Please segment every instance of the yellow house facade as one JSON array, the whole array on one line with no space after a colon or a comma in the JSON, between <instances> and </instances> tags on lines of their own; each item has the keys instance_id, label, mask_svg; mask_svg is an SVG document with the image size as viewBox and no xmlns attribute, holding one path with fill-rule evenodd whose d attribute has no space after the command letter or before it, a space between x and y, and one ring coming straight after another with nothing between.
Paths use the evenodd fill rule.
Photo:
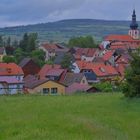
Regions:
<instances>
[{"instance_id":1,"label":"yellow house facade","mask_svg":"<svg viewBox=\"0 0 140 140\"><path fill-rule=\"evenodd\" d=\"M37 85L31 89L28 89L28 92L34 94L41 93L39 94L54 95L65 95L65 91L66 89L65 85L58 83L54 81L48 80L50 81L45 81L45 82L38 85Z\"/></svg>"}]
</instances>

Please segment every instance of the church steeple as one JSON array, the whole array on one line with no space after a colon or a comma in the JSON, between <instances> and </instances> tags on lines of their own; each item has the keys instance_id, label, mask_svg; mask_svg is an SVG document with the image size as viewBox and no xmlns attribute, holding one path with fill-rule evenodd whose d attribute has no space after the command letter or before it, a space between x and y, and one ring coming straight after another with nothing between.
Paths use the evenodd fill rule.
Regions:
<instances>
[{"instance_id":1,"label":"church steeple","mask_svg":"<svg viewBox=\"0 0 140 140\"><path fill-rule=\"evenodd\" d=\"M136 13L134 8L132 16L132 21L130 25L130 27L132 30L136 30L138 27L138 25L136 19Z\"/></svg>"},{"instance_id":2,"label":"church steeple","mask_svg":"<svg viewBox=\"0 0 140 140\"><path fill-rule=\"evenodd\" d=\"M138 24L136 18L136 13L134 8L132 16L132 21L130 25L129 35L134 39L139 39L140 35L140 32L138 28Z\"/></svg>"}]
</instances>

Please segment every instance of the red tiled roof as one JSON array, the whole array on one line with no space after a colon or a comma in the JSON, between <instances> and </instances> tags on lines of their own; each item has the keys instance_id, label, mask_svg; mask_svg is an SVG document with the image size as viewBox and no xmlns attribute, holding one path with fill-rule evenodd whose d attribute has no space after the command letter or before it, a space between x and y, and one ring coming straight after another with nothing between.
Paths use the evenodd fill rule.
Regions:
<instances>
[{"instance_id":1,"label":"red tiled roof","mask_svg":"<svg viewBox=\"0 0 140 140\"><path fill-rule=\"evenodd\" d=\"M62 47L57 44L53 44L45 43L41 45L42 47L49 51L58 51L67 52L69 49Z\"/></svg>"},{"instance_id":2,"label":"red tiled roof","mask_svg":"<svg viewBox=\"0 0 140 140\"><path fill-rule=\"evenodd\" d=\"M103 58L103 60L107 61L113 56L114 52L113 50L110 50L108 51L104 54L102 58Z\"/></svg>"},{"instance_id":3,"label":"red tiled roof","mask_svg":"<svg viewBox=\"0 0 140 140\"><path fill-rule=\"evenodd\" d=\"M127 44L122 42L112 42L110 46L110 49L116 50L117 49L126 49L127 48Z\"/></svg>"},{"instance_id":4,"label":"red tiled roof","mask_svg":"<svg viewBox=\"0 0 140 140\"><path fill-rule=\"evenodd\" d=\"M117 65L116 69L120 75L124 77L126 68L126 65L122 64L118 64L118 67Z\"/></svg>"},{"instance_id":5,"label":"red tiled roof","mask_svg":"<svg viewBox=\"0 0 140 140\"><path fill-rule=\"evenodd\" d=\"M97 50L98 49L92 48L81 48L77 49L75 54L76 56L80 56L84 55L88 57L93 57L95 53Z\"/></svg>"},{"instance_id":6,"label":"red tiled roof","mask_svg":"<svg viewBox=\"0 0 140 140\"><path fill-rule=\"evenodd\" d=\"M89 62L82 61L78 61L76 62L78 66L80 69L80 70L84 69L88 69L93 71L96 75L100 77L105 76L119 75L118 74L118 73L114 67L110 65L106 65L102 63L94 63L96 64Z\"/></svg>"},{"instance_id":7,"label":"red tiled roof","mask_svg":"<svg viewBox=\"0 0 140 140\"><path fill-rule=\"evenodd\" d=\"M118 41L117 42L113 42L112 41L111 46L122 46L126 45L126 43Z\"/></svg>"},{"instance_id":8,"label":"red tiled roof","mask_svg":"<svg viewBox=\"0 0 140 140\"><path fill-rule=\"evenodd\" d=\"M127 49L127 46L110 46L111 51L112 50L123 49L125 49L123 50Z\"/></svg>"},{"instance_id":9,"label":"red tiled roof","mask_svg":"<svg viewBox=\"0 0 140 140\"><path fill-rule=\"evenodd\" d=\"M129 64L129 62L130 60L126 57L123 55L121 56L118 58L117 57L116 63L119 64Z\"/></svg>"},{"instance_id":10,"label":"red tiled roof","mask_svg":"<svg viewBox=\"0 0 140 140\"><path fill-rule=\"evenodd\" d=\"M38 74L40 77L40 78L44 78L48 72L49 70L54 69L60 69L62 67L59 65L51 65L45 64L47 65L44 65Z\"/></svg>"},{"instance_id":11,"label":"red tiled roof","mask_svg":"<svg viewBox=\"0 0 140 140\"><path fill-rule=\"evenodd\" d=\"M126 42L128 43L119 43L115 42L117 43L111 43L110 49L114 50L119 49L125 49L123 50L127 49L132 48L130 49L135 49L139 48L140 45L136 43L130 44L132 43Z\"/></svg>"},{"instance_id":12,"label":"red tiled roof","mask_svg":"<svg viewBox=\"0 0 140 140\"><path fill-rule=\"evenodd\" d=\"M68 70L66 69L65 69L61 76L59 80L60 83L63 83L64 80Z\"/></svg>"},{"instance_id":13,"label":"red tiled roof","mask_svg":"<svg viewBox=\"0 0 140 140\"><path fill-rule=\"evenodd\" d=\"M76 63L80 69L80 70L88 68L89 69L91 69L93 65L93 63L92 62L80 61L76 61Z\"/></svg>"},{"instance_id":14,"label":"red tiled roof","mask_svg":"<svg viewBox=\"0 0 140 140\"><path fill-rule=\"evenodd\" d=\"M55 49L53 50L58 49L58 46L54 44L44 43L46 44L42 44L43 47L48 50L52 50Z\"/></svg>"},{"instance_id":15,"label":"red tiled roof","mask_svg":"<svg viewBox=\"0 0 140 140\"><path fill-rule=\"evenodd\" d=\"M81 60L81 56L79 55L74 55L75 59L77 60Z\"/></svg>"},{"instance_id":16,"label":"red tiled roof","mask_svg":"<svg viewBox=\"0 0 140 140\"><path fill-rule=\"evenodd\" d=\"M127 35L110 35L104 38L106 39L104 40L109 41L117 41L128 42L131 41L129 42L134 41L135 41L131 36Z\"/></svg>"},{"instance_id":17,"label":"red tiled roof","mask_svg":"<svg viewBox=\"0 0 140 140\"><path fill-rule=\"evenodd\" d=\"M19 75L23 75L24 74L23 71L21 67L14 63L0 63L0 76L6 76Z\"/></svg>"},{"instance_id":18,"label":"red tiled roof","mask_svg":"<svg viewBox=\"0 0 140 140\"><path fill-rule=\"evenodd\" d=\"M118 74L118 73L114 67L110 65L98 64L96 65L92 68L92 69L95 74L100 77L105 76L119 75Z\"/></svg>"},{"instance_id":19,"label":"red tiled roof","mask_svg":"<svg viewBox=\"0 0 140 140\"><path fill-rule=\"evenodd\" d=\"M64 69L60 69L52 68L54 69L50 69L46 74L46 76L60 76L64 71Z\"/></svg>"}]
</instances>

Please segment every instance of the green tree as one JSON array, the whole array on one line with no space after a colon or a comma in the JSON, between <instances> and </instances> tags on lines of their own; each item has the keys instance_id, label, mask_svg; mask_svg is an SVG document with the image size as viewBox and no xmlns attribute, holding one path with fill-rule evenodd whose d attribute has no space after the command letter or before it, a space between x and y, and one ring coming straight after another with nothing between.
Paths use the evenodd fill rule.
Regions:
<instances>
[{"instance_id":1,"label":"green tree","mask_svg":"<svg viewBox=\"0 0 140 140\"><path fill-rule=\"evenodd\" d=\"M37 45L37 40L38 36L37 33L33 33L29 34L28 38L29 36L28 41L27 51L32 51L36 49Z\"/></svg>"},{"instance_id":2,"label":"green tree","mask_svg":"<svg viewBox=\"0 0 140 140\"><path fill-rule=\"evenodd\" d=\"M72 62L72 58L70 54L65 54L61 63L62 68L67 68L65 69L71 70Z\"/></svg>"},{"instance_id":3,"label":"green tree","mask_svg":"<svg viewBox=\"0 0 140 140\"><path fill-rule=\"evenodd\" d=\"M28 46L28 35L29 34L25 33L22 40L20 42L19 47L24 51L26 51Z\"/></svg>"},{"instance_id":4,"label":"green tree","mask_svg":"<svg viewBox=\"0 0 140 140\"><path fill-rule=\"evenodd\" d=\"M102 82L94 84L94 86L100 90L100 91L105 92L112 92L113 90L113 86L109 81L105 81L103 82Z\"/></svg>"},{"instance_id":5,"label":"green tree","mask_svg":"<svg viewBox=\"0 0 140 140\"><path fill-rule=\"evenodd\" d=\"M15 51L15 54L14 55L17 61L18 64L24 57L26 57L25 53L21 48L17 48Z\"/></svg>"},{"instance_id":6,"label":"green tree","mask_svg":"<svg viewBox=\"0 0 140 140\"><path fill-rule=\"evenodd\" d=\"M11 40L10 35L7 39L6 44L6 46L10 47L11 45Z\"/></svg>"},{"instance_id":7,"label":"green tree","mask_svg":"<svg viewBox=\"0 0 140 140\"><path fill-rule=\"evenodd\" d=\"M122 90L126 97L140 97L140 50L136 50L138 51L135 53L131 54L132 58L132 60L130 64L130 66L126 71L125 77L126 81L123 84Z\"/></svg>"},{"instance_id":8,"label":"green tree","mask_svg":"<svg viewBox=\"0 0 140 140\"><path fill-rule=\"evenodd\" d=\"M22 50L28 52L28 53L36 49L37 43L37 36L38 38L37 33L31 33L29 34L25 33L22 40L20 41L19 46Z\"/></svg>"},{"instance_id":9,"label":"green tree","mask_svg":"<svg viewBox=\"0 0 140 140\"><path fill-rule=\"evenodd\" d=\"M38 50L40 49L32 51L31 56L40 67L44 65L45 63L45 52L42 50Z\"/></svg>"},{"instance_id":10,"label":"green tree","mask_svg":"<svg viewBox=\"0 0 140 140\"><path fill-rule=\"evenodd\" d=\"M92 36L84 36L86 37L81 37L71 38L69 41L68 46L73 47L78 46L76 47L87 48L93 48L97 47L97 45L94 40Z\"/></svg>"},{"instance_id":11,"label":"green tree","mask_svg":"<svg viewBox=\"0 0 140 140\"><path fill-rule=\"evenodd\" d=\"M4 43L2 35L0 35L0 47L3 47L3 41Z\"/></svg>"},{"instance_id":12,"label":"green tree","mask_svg":"<svg viewBox=\"0 0 140 140\"><path fill-rule=\"evenodd\" d=\"M19 42L15 39L12 43L12 47L16 48L19 47Z\"/></svg>"},{"instance_id":13,"label":"green tree","mask_svg":"<svg viewBox=\"0 0 140 140\"><path fill-rule=\"evenodd\" d=\"M16 63L16 58L13 56L4 56L3 58L3 62L6 63Z\"/></svg>"}]
</instances>

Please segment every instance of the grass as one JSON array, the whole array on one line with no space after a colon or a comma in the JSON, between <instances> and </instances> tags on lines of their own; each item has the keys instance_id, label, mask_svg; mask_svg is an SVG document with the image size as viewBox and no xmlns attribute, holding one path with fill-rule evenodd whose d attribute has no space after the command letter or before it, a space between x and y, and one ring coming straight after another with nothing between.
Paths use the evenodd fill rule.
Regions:
<instances>
[{"instance_id":1,"label":"grass","mask_svg":"<svg viewBox=\"0 0 140 140\"><path fill-rule=\"evenodd\" d=\"M122 94L96 94L94 95L86 95L64 96L24 96L0 96L0 140L95 140L140 140L140 99L125 99Z\"/></svg>"}]
</instances>

